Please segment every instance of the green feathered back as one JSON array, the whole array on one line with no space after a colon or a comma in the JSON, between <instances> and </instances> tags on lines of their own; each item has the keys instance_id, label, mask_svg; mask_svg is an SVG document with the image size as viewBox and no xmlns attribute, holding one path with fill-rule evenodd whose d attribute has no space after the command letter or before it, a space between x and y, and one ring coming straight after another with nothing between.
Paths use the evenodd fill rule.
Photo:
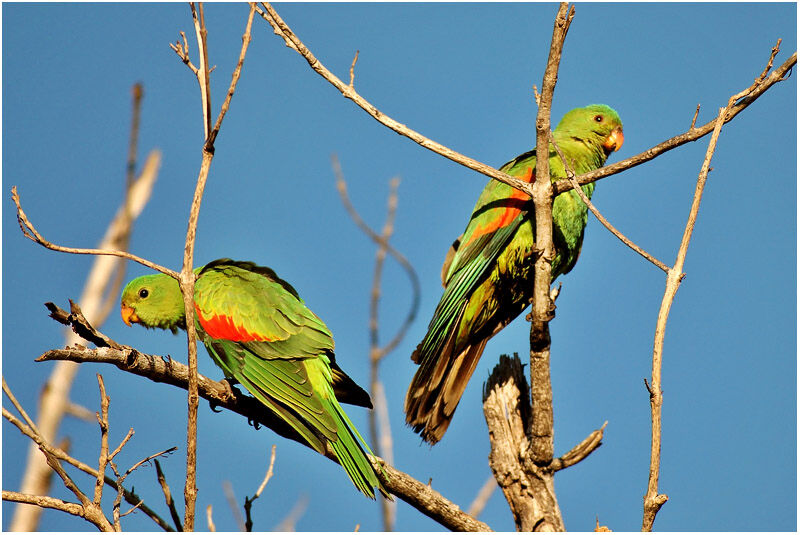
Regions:
<instances>
[{"instance_id":1,"label":"green feathered back","mask_svg":"<svg viewBox=\"0 0 800 535\"><path fill-rule=\"evenodd\" d=\"M387 494L369 460L370 449L339 404L337 396L344 401L371 407L369 396L335 364L333 338L327 326L306 306L292 286L278 277L271 269L250 263L219 259L197 270L194 301L198 336L226 377L239 383L265 406L288 424L315 450L324 454L328 443L356 487L367 496L374 498L374 487ZM133 309L136 321L148 327L175 329L185 326L183 305L177 283L165 275L150 275L133 280L123 292L122 306Z\"/></svg>"}]
</instances>

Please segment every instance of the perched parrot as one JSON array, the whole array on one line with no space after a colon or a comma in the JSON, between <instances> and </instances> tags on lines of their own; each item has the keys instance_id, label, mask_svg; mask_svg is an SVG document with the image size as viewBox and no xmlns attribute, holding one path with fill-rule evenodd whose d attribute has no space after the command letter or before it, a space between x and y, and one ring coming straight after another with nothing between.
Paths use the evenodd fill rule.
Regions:
<instances>
[{"instance_id":1,"label":"perched parrot","mask_svg":"<svg viewBox=\"0 0 800 535\"><path fill-rule=\"evenodd\" d=\"M371 451L340 405L338 401L371 408L370 396L340 369L334 359L332 334L324 323L308 308L291 285L278 277L272 269L225 258L214 261L197 270L194 300L197 333L212 359L223 371L226 377L240 384L272 412L289 425L314 449L323 455L328 443L354 485L367 496L374 498L375 487L388 496L369 460ZM125 324L138 323L148 328L170 329L173 333L185 328L184 304L177 280L162 274L153 274L134 279L122 290L121 313Z\"/></svg>"},{"instance_id":2,"label":"perched parrot","mask_svg":"<svg viewBox=\"0 0 800 535\"><path fill-rule=\"evenodd\" d=\"M442 272L444 291L424 338L410 357L419 367L411 382L405 400L406 422L427 442L434 444L442 438L488 340L518 316L529 304L533 286L533 261L535 230L534 206L529 196L499 181L490 180L479 197L463 235L456 240L448 253ZM571 110L563 117L553 133L553 138L576 174L582 174L603 166L609 154L619 149L623 142L622 123L616 111L605 105L597 104ZM570 271L576 263L582 244L588 209L575 191L568 191L558 195L553 204L553 222L555 257L551 265L553 279ZM533 180L536 163L536 149L518 156L499 169L529 182ZM549 149L550 181L566 177L564 164L551 143ZM590 198L595 186L591 183L581 188Z\"/></svg>"}]
</instances>

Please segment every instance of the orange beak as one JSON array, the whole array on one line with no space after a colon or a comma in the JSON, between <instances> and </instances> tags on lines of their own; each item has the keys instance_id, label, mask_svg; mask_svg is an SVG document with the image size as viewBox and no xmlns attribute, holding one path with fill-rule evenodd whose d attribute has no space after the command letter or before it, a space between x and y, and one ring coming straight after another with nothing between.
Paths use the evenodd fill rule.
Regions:
<instances>
[{"instance_id":1,"label":"orange beak","mask_svg":"<svg viewBox=\"0 0 800 535\"><path fill-rule=\"evenodd\" d=\"M603 144L604 149L610 153L611 152L619 150L623 144L624 140L623 132L619 127L610 134Z\"/></svg>"},{"instance_id":2,"label":"orange beak","mask_svg":"<svg viewBox=\"0 0 800 535\"><path fill-rule=\"evenodd\" d=\"M125 305L121 305L121 314L122 318L126 325L131 326L131 322L135 323L139 322L139 319L135 312L133 308Z\"/></svg>"}]
</instances>

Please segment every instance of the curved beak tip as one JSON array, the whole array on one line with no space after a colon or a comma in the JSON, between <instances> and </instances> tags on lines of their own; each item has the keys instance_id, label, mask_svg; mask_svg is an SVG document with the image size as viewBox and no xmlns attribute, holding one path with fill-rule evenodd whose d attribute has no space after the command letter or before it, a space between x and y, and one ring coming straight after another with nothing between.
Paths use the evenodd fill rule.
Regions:
<instances>
[{"instance_id":1,"label":"curved beak tip","mask_svg":"<svg viewBox=\"0 0 800 535\"><path fill-rule=\"evenodd\" d=\"M610 152L619 150L622 146L624 141L624 137L623 133L621 129L614 129L608 137L604 143L603 147Z\"/></svg>"},{"instance_id":2,"label":"curved beak tip","mask_svg":"<svg viewBox=\"0 0 800 535\"><path fill-rule=\"evenodd\" d=\"M135 316L135 312L133 308L122 304L121 309L121 316L124 323L128 326L132 326L131 322L139 319Z\"/></svg>"}]
</instances>

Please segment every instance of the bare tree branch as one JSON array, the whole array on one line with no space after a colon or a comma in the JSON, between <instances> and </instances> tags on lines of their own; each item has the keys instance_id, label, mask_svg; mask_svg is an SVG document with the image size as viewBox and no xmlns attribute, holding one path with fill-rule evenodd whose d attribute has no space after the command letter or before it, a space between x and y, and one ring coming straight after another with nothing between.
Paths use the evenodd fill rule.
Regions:
<instances>
[{"instance_id":1,"label":"bare tree branch","mask_svg":"<svg viewBox=\"0 0 800 535\"><path fill-rule=\"evenodd\" d=\"M255 7L260 16L271 25L275 34L282 38L287 46L298 52L308 63L310 67L349 99L377 121L401 135L410 139L427 149L466 167L511 186L530 195L532 190L529 183L501 172L494 168L459 153L428 138L386 115L328 70L314 55L280 17L270 4L262 3L263 9ZM582 185L613 175L645 162L662 153L709 134L713 129L713 121L705 125L670 139L640 154L622 161L579 176L577 181ZM760 83L748 98L743 100L728 113L726 123L743 110L774 84L782 80L796 63L796 52L774 72ZM572 187L565 178L553 184L554 195L568 191Z\"/></svg>"},{"instance_id":2,"label":"bare tree branch","mask_svg":"<svg viewBox=\"0 0 800 535\"><path fill-rule=\"evenodd\" d=\"M378 245L370 301L370 317L369 321L370 343L369 361L370 365L370 390L373 400L374 410L369 413L370 440L378 455L387 459L389 463L393 464L392 440L385 394L379 376L380 361L400 343L414 319L419 308L420 290L416 272L404 257L389 245L389 240L393 232L397 203L397 188L399 184L399 178L395 176L390 182L386 220L380 236L365 223L353 206L347 194L347 185L337 157L333 154L332 159L337 188L344 206L358 227ZM408 274L412 284L413 297L409 313L393 339L381 348L379 344L379 322L378 317L383 267L387 251L391 252ZM382 513L384 531L393 531L396 504L382 497L378 498ZM351 87L353 80L352 72L357 58L357 54L351 67Z\"/></svg>"},{"instance_id":3,"label":"bare tree branch","mask_svg":"<svg viewBox=\"0 0 800 535\"><path fill-rule=\"evenodd\" d=\"M156 469L157 479L160 486L173 522L177 531L182 531L182 522L176 508L174 500L172 496L171 491L159 462L156 458L154 462Z\"/></svg>"},{"instance_id":4,"label":"bare tree branch","mask_svg":"<svg viewBox=\"0 0 800 535\"><path fill-rule=\"evenodd\" d=\"M402 340L411 324L414 320L418 311L421 291L418 276L409 261L380 235L373 230L365 223L352 204L347 193L347 184L337 157L332 155L332 164L336 180L336 185L343 205L357 226L374 242L380 247L385 249L400 265L408 275L412 286L412 303L403 324L392 339L381 351L379 358L381 358L394 349Z\"/></svg>"},{"instance_id":5,"label":"bare tree branch","mask_svg":"<svg viewBox=\"0 0 800 535\"><path fill-rule=\"evenodd\" d=\"M491 474L479 490L478 493L468 509L468 514L474 518L478 518L484 509L494 492L498 487L494 474Z\"/></svg>"},{"instance_id":6,"label":"bare tree branch","mask_svg":"<svg viewBox=\"0 0 800 535\"><path fill-rule=\"evenodd\" d=\"M520 179L506 174L431 140L384 114L355 91L353 87L346 84L332 73L319 61L280 17L269 3L262 3L264 10L257 7L255 11L271 25L276 35L284 39L286 45L301 54L313 70L319 74L340 91L344 97L348 98L375 119L385 126L436 153L460 164L526 192L530 192L529 185Z\"/></svg>"},{"instance_id":7,"label":"bare tree branch","mask_svg":"<svg viewBox=\"0 0 800 535\"><path fill-rule=\"evenodd\" d=\"M212 512L212 505L210 504L206 507L207 519L208 528L209 532L216 532L216 527L213 521Z\"/></svg>"},{"instance_id":8,"label":"bare tree branch","mask_svg":"<svg viewBox=\"0 0 800 535\"><path fill-rule=\"evenodd\" d=\"M553 238L552 208L554 196L550 179L549 151L539 150L537 156L534 177L542 177L533 181L532 196L535 209L535 235L534 242L540 254L534 258L534 286L532 290L532 301L530 337L530 360L532 415L530 422L530 452L533 462L540 465L548 465L553 459L553 432L552 389L550 377L550 343L549 322L552 318L554 306L550 298L551 266L555 253ZM550 124L550 110L564 41L575 11L562 1L555 19L548 60L543 77L542 89L536 123L536 139L538 148L549 146ZM560 525L552 525L557 529L563 529L563 521L559 520Z\"/></svg>"},{"instance_id":9,"label":"bare tree branch","mask_svg":"<svg viewBox=\"0 0 800 535\"><path fill-rule=\"evenodd\" d=\"M104 483L105 472L109 459L108 433L109 429L108 418L109 399L106 393L104 382L100 374L96 374L100 391L100 399L101 411L97 416L97 420L100 427L101 435L101 441L100 454L98 462L98 474L96 480L93 501L96 507L101 507L102 494Z\"/></svg>"},{"instance_id":10,"label":"bare tree branch","mask_svg":"<svg viewBox=\"0 0 800 535\"><path fill-rule=\"evenodd\" d=\"M279 532L289 532L296 531L296 526L297 522L302 516L308 507L309 501L308 495L302 494L292 508L280 522L274 527L272 531Z\"/></svg>"},{"instance_id":11,"label":"bare tree branch","mask_svg":"<svg viewBox=\"0 0 800 535\"><path fill-rule=\"evenodd\" d=\"M618 162L578 176L576 180L581 186L621 172L644 163L668 151L706 136L714 130L716 123L715 119L703 125L671 138L639 154ZM757 78L755 83L738 93L737 103L730 107L726 113L724 124L729 122L775 84L786 79L790 71L797 64L797 56L796 52L781 65L772 72L769 76ZM555 183L553 187L556 195L573 188L567 179L562 179Z\"/></svg>"},{"instance_id":12,"label":"bare tree branch","mask_svg":"<svg viewBox=\"0 0 800 535\"><path fill-rule=\"evenodd\" d=\"M497 366L493 370L484 386L483 408L488 428L491 447L489 465L510 506L518 531L564 531L564 525L556 498L552 471L548 465L539 466L532 461L530 442L534 439L526 434L530 427L531 411L529 388L521 362L516 355L512 358L502 355Z\"/></svg>"},{"instance_id":13,"label":"bare tree branch","mask_svg":"<svg viewBox=\"0 0 800 535\"><path fill-rule=\"evenodd\" d=\"M3 417L32 439L39 447L41 452L45 455L48 464L59 477L66 488L75 495L79 502L80 511L79 516L94 524L99 531L113 531L113 527L103 513L99 506L91 501L78 487L74 481L64 469L57 457L50 453L51 447L38 432L35 427L29 424L33 423L24 411L19 411L29 425L24 424L13 416L6 409L2 408ZM15 400L4 380L2 389L12 400L12 404ZM29 503L36 505L27 500L20 503ZM20 493L19 496L32 496ZM51 501L47 507L56 503ZM13 403L20 410L19 404ZM40 496L34 498L50 498ZM61 509L67 512L71 512L66 509ZM5 499L6 491L3 492Z\"/></svg>"},{"instance_id":14,"label":"bare tree branch","mask_svg":"<svg viewBox=\"0 0 800 535\"><path fill-rule=\"evenodd\" d=\"M550 142L554 147L558 154L565 168L567 178L575 191L600 222L621 241L644 258L666 272L670 269L668 266L642 249L619 231L605 218L593 204L575 179L575 175L571 163L567 159L554 139L551 131L550 136Z\"/></svg>"},{"instance_id":15,"label":"bare tree branch","mask_svg":"<svg viewBox=\"0 0 800 535\"><path fill-rule=\"evenodd\" d=\"M177 279L177 273L169 269L127 252L118 250L104 249L76 248L60 246L47 241L35 228L22 209L19 197L15 185L11 189L12 195L12 199L17 208L17 215L21 230L26 237L48 249L73 254L106 255L115 256L132 260L143 265Z\"/></svg>"},{"instance_id":16,"label":"bare tree branch","mask_svg":"<svg viewBox=\"0 0 800 535\"><path fill-rule=\"evenodd\" d=\"M228 506L232 513L236 523L238 530L243 532L246 531L244 518L238 508L238 502L231 482L227 479L222 481L222 487Z\"/></svg>"},{"instance_id":17,"label":"bare tree branch","mask_svg":"<svg viewBox=\"0 0 800 535\"><path fill-rule=\"evenodd\" d=\"M666 286L659 311L654 338L651 382L648 386L651 410L651 443L650 462L647 491L644 498L642 531L651 531L658 511L668 499L667 495L658 492L658 484L660 469L661 435L661 410L663 402L663 393L661 389L661 371L663 356L663 346L666 326L671 306L684 275L682 271L701 202L704 188L710 169L710 165L722 127L731 117L736 106L751 99L757 92L766 90L761 86L769 79L780 80L784 76L776 71L767 79L767 75L778 52L781 40L779 39L773 48L765 68L751 86L730 97L726 107L720 109L713 126L713 130L698 178L692 204L675 263L667 273Z\"/></svg>"},{"instance_id":18,"label":"bare tree branch","mask_svg":"<svg viewBox=\"0 0 800 535\"><path fill-rule=\"evenodd\" d=\"M214 143L221 127L222 122L230 106L231 101L240 77L242 68L248 47L251 40L251 29L256 5L250 2L250 9L245 31L242 37L242 46L237 64L233 72L231 82L225 100L222 105L214 126L210 133L206 142L206 148L213 150Z\"/></svg>"},{"instance_id":19,"label":"bare tree branch","mask_svg":"<svg viewBox=\"0 0 800 535\"><path fill-rule=\"evenodd\" d=\"M42 496L25 494L11 491L2 490L2 499L5 501L11 501L23 504L34 506L38 509L43 508L48 508L58 510L76 516L83 517L83 507L79 504L68 502L48 496Z\"/></svg>"},{"instance_id":20,"label":"bare tree branch","mask_svg":"<svg viewBox=\"0 0 800 535\"><path fill-rule=\"evenodd\" d=\"M187 366L171 359L142 353L130 347L118 344L122 348L102 347L92 349L79 346L70 348L51 350L38 357L36 361L64 360L113 364L121 370L145 377L155 382L160 382L187 389L189 378L189 370ZM429 487L391 466L378 457L372 457L381 469L376 472L387 490L446 527L463 531L491 531L487 525L477 521L462 511L454 504ZM227 383L217 382L198 374L198 395L209 401L212 407L222 407L242 415L256 425L265 425L280 435L310 447L296 431L272 413L264 410L260 402L233 389ZM332 448L328 447L325 456L338 463ZM74 316L70 316L75 321L85 321Z\"/></svg>"},{"instance_id":21,"label":"bare tree branch","mask_svg":"<svg viewBox=\"0 0 800 535\"><path fill-rule=\"evenodd\" d=\"M98 473L94 468L71 457L62 449L49 444L45 444L47 451L55 457L72 465L91 476L96 477ZM164 521L153 511L143 503L141 499L134 493L127 490L123 489L123 496L127 502L133 505L138 505L141 510L153 519L160 528L166 531L173 531L171 527ZM33 429L19 421L7 412L3 412L3 416L20 430L24 434L35 441L36 432ZM116 481L107 476L104 479L106 485L116 488Z\"/></svg>"},{"instance_id":22,"label":"bare tree branch","mask_svg":"<svg viewBox=\"0 0 800 535\"><path fill-rule=\"evenodd\" d=\"M455 504L446 499L438 492L410 476L390 466L381 459L375 458L377 464L384 470L385 474L378 471L378 475L386 488L393 494L399 497L414 508L453 531L492 531L488 525L475 519L463 511Z\"/></svg>"},{"instance_id":23,"label":"bare tree branch","mask_svg":"<svg viewBox=\"0 0 800 535\"><path fill-rule=\"evenodd\" d=\"M251 511L252 503L257 499L258 499L269 481L273 475L273 471L276 455L276 445L273 445L271 449L271 454L268 469L264 478L252 498L246 496L245 499L244 507L246 519L245 524L245 530L252 533L253 523L251 516Z\"/></svg>"},{"instance_id":24,"label":"bare tree branch","mask_svg":"<svg viewBox=\"0 0 800 535\"><path fill-rule=\"evenodd\" d=\"M190 211L182 267L178 279L184 302L188 345L189 377L187 401L188 407L187 430L187 459L186 480L184 495L186 507L184 515L184 530L192 531L194 527L197 490L196 486L197 454L197 408L198 400L196 331L194 317L194 291L195 275L193 271L194 247L201 203L215 149L214 143L237 85L249 43L254 9L251 5L238 62L234 70L228 92L213 129L211 123L210 85L207 42L207 33L202 2L196 8L194 3L190 3L197 41L199 60L200 65L195 72L200 88L203 111L204 140L202 159Z\"/></svg>"}]
</instances>

